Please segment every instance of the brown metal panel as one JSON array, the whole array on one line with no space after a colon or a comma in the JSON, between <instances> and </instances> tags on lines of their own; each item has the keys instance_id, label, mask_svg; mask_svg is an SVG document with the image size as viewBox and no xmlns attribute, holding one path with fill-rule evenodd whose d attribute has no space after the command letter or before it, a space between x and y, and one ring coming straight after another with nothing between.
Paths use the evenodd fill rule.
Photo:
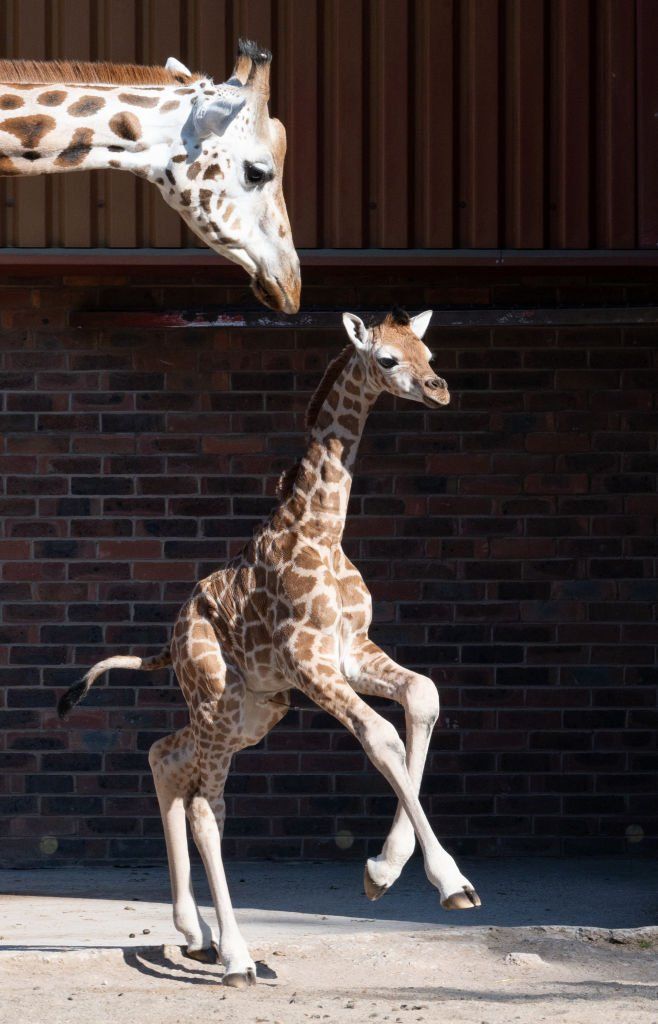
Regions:
<instances>
[{"instance_id":1,"label":"brown metal panel","mask_svg":"<svg viewBox=\"0 0 658 1024\"><path fill-rule=\"evenodd\" d=\"M141 59L144 63L163 66L169 56L184 60L181 41L181 0L169 0L164 4L159 0L141 0L140 12L142 20L141 31L143 42ZM138 208L141 213L141 234L145 244L155 247L173 247L182 245L182 231L183 223L178 213L165 204L158 191L150 183L139 181L138 186Z\"/></svg>"},{"instance_id":2,"label":"brown metal panel","mask_svg":"<svg viewBox=\"0 0 658 1024\"><path fill-rule=\"evenodd\" d=\"M368 245L376 247L406 247L409 243L409 228L408 87L408 5L406 0L387 0L370 5L369 37L366 41L370 71L367 117L369 170L368 221Z\"/></svg>"},{"instance_id":3,"label":"brown metal panel","mask_svg":"<svg viewBox=\"0 0 658 1024\"><path fill-rule=\"evenodd\" d=\"M414 121L409 137L413 152L413 245L429 247L452 247L454 240L455 199L454 194L454 147L453 38L454 32L452 0L417 0L414 10L412 51L414 55Z\"/></svg>"},{"instance_id":4,"label":"brown metal panel","mask_svg":"<svg viewBox=\"0 0 658 1024\"><path fill-rule=\"evenodd\" d=\"M658 108L658 61L656 57L656 42L658 38L658 4L653 0L638 0L637 13L637 87L638 93L637 116L638 148L638 246L643 247L656 247L658 243L658 136L656 115Z\"/></svg>"},{"instance_id":5,"label":"brown metal panel","mask_svg":"<svg viewBox=\"0 0 658 1024\"><path fill-rule=\"evenodd\" d=\"M286 160L284 178L285 196L296 245L303 247L314 247L319 244L318 229L318 143L317 32L317 0L281 0L278 9L278 23L279 43L277 51L278 83L277 101L275 113L285 124L291 158Z\"/></svg>"},{"instance_id":6,"label":"brown metal panel","mask_svg":"<svg viewBox=\"0 0 658 1024\"><path fill-rule=\"evenodd\" d=\"M16 244L23 246L46 246L51 244L51 219L53 184L52 178L34 177L22 180L16 192ZM46 0L16 0L13 16L13 29L11 41L11 57L42 59L47 56L48 19L49 11Z\"/></svg>"},{"instance_id":7,"label":"brown metal panel","mask_svg":"<svg viewBox=\"0 0 658 1024\"><path fill-rule=\"evenodd\" d=\"M53 206L53 233L52 244L57 246L82 247L95 244L91 229L95 227L97 211L95 192L96 174L55 175L52 180ZM72 59L87 60L92 59L91 42L91 0L76 0L74 17L72 14L70 0L51 0L51 10L53 19L52 34L52 44L48 56L54 59Z\"/></svg>"},{"instance_id":8,"label":"brown metal panel","mask_svg":"<svg viewBox=\"0 0 658 1024\"><path fill-rule=\"evenodd\" d=\"M504 241L505 246L523 248L541 248L544 238L544 20L544 0L508 0L503 9L505 16L505 93L504 148L501 171L504 175Z\"/></svg>"},{"instance_id":9,"label":"brown metal panel","mask_svg":"<svg viewBox=\"0 0 658 1024\"><path fill-rule=\"evenodd\" d=\"M251 39L268 48L272 49L272 0L233 0L233 22L235 38L242 37Z\"/></svg>"},{"instance_id":10,"label":"brown metal panel","mask_svg":"<svg viewBox=\"0 0 658 1024\"><path fill-rule=\"evenodd\" d=\"M363 0L335 0L330 4L324 4L322 30L322 121L320 125L323 161L321 166L320 199L323 210L323 245L330 247L359 247L363 245L363 152L364 142L363 79ZM295 160L295 154L291 152L289 160Z\"/></svg>"},{"instance_id":11,"label":"brown metal panel","mask_svg":"<svg viewBox=\"0 0 658 1024\"><path fill-rule=\"evenodd\" d=\"M236 40L229 37L227 22L229 11L232 6L231 0L193 0L187 4L186 55L180 58L193 70L209 74L215 82L221 82L228 78L232 69L236 45Z\"/></svg>"},{"instance_id":12,"label":"brown metal panel","mask_svg":"<svg viewBox=\"0 0 658 1024\"><path fill-rule=\"evenodd\" d=\"M584 248L591 244L590 219L590 27L588 0L551 0L551 72L550 137L551 174L550 191L550 245L562 248Z\"/></svg>"},{"instance_id":13,"label":"brown metal panel","mask_svg":"<svg viewBox=\"0 0 658 1024\"><path fill-rule=\"evenodd\" d=\"M498 46L499 6L497 0L463 0L456 6L459 13L459 65L458 69L459 107L458 207L457 226L458 244L467 247L491 247L499 244L498 218L498 144L499 117L498 104Z\"/></svg>"},{"instance_id":14,"label":"brown metal panel","mask_svg":"<svg viewBox=\"0 0 658 1024\"><path fill-rule=\"evenodd\" d=\"M99 172L97 184L98 196L102 216L99 220L99 244L114 247L129 247L144 244L138 233L138 220L137 185L144 185L130 174L123 171ZM139 61L141 57L136 48L136 5L140 0L98 0L98 53L107 60L121 62Z\"/></svg>"},{"instance_id":15,"label":"brown metal panel","mask_svg":"<svg viewBox=\"0 0 658 1024\"><path fill-rule=\"evenodd\" d=\"M631 248L635 245L636 161L636 143L634 109L635 95L635 4L624 0L599 0L596 9L597 78L596 82L595 151L595 177L592 183L595 190L595 244L604 248Z\"/></svg>"}]
</instances>

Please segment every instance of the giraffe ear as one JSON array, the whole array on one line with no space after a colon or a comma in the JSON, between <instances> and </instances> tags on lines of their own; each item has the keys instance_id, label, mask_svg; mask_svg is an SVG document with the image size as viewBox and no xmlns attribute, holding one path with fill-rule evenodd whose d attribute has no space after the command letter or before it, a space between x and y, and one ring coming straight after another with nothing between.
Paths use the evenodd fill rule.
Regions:
<instances>
[{"instance_id":1,"label":"giraffe ear","mask_svg":"<svg viewBox=\"0 0 658 1024\"><path fill-rule=\"evenodd\" d=\"M216 96L195 115L195 124L201 138L211 134L222 136L233 120L245 105L246 100L240 95L237 88L225 85L218 87Z\"/></svg>"},{"instance_id":2,"label":"giraffe ear","mask_svg":"<svg viewBox=\"0 0 658 1024\"><path fill-rule=\"evenodd\" d=\"M422 339L429 325L433 312L432 310L428 310L411 318L410 323L411 328L418 338Z\"/></svg>"},{"instance_id":3,"label":"giraffe ear","mask_svg":"<svg viewBox=\"0 0 658 1024\"><path fill-rule=\"evenodd\" d=\"M174 57L170 57L166 60L165 69L171 73L181 84L185 84L188 80L192 78L192 73L184 64Z\"/></svg>"},{"instance_id":4,"label":"giraffe ear","mask_svg":"<svg viewBox=\"0 0 658 1024\"><path fill-rule=\"evenodd\" d=\"M354 314L345 311L342 318L345 329L351 341L357 349L362 350L366 347L368 340L368 330L362 320Z\"/></svg>"}]
</instances>

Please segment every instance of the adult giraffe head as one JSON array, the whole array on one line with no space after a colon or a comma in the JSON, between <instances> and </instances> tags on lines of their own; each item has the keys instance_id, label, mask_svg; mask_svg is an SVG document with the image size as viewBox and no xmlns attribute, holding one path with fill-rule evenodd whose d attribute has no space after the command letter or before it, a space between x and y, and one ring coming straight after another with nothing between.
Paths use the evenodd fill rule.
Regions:
<instances>
[{"instance_id":1,"label":"adult giraffe head","mask_svg":"<svg viewBox=\"0 0 658 1024\"><path fill-rule=\"evenodd\" d=\"M358 316L347 312L343 314L343 322L348 335L358 354L366 377L366 386L376 393L387 391L395 395L417 401L431 408L448 405L450 397L446 381L437 375L431 364L434 355L422 340L431 319L432 311L428 310L411 318L403 309L396 308L380 323L368 328Z\"/></svg>"},{"instance_id":2,"label":"adult giraffe head","mask_svg":"<svg viewBox=\"0 0 658 1024\"><path fill-rule=\"evenodd\" d=\"M237 62L229 81L218 85L194 75L178 61L170 58L166 66L193 95L189 117L183 126L179 146L173 147L164 169L165 181L155 180L168 204L177 209L192 231L223 255L242 266L251 277L253 291L262 303L290 314L298 311L301 285L298 257L294 247L283 192L282 179L287 137L282 122L269 117L268 108L271 53L248 40L240 40Z\"/></svg>"},{"instance_id":3,"label":"adult giraffe head","mask_svg":"<svg viewBox=\"0 0 658 1024\"><path fill-rule=\"evenodd\" d=\"M157 185L168 204L178 211L191 230L214 250L243 267L250 276L257 299L276 310L292 314L299 309L301 278L282 191L282 177L286 143L283 125L268 115L270 54L250 41L240 41L237 62L229 81L215 85L209 77L193 73L171 57L165 68L69 61L44 62L0 60L0 130L0 175L35 175L78 170L111 168L129 171Z\"/></svg>"}]
</instances>

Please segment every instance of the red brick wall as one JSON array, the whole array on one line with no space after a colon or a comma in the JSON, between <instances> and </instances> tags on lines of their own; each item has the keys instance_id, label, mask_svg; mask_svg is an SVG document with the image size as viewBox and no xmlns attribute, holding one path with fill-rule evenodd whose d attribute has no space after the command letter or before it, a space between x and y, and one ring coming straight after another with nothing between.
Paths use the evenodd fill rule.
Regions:
<instances>
[{"instance_id":1,"label":"red brick wall","mask_svg":"<svg viewBox=\"0 0 658 1024\"><path fill-rule=\"evenodd\" d=\"M423 792L433 823L450 848L469 852L616 852L656 848L656 580L656 328L430 330L430 340L455 398L449 409L435 413L382 399L368 424L358 463L345 546L371 585L376 609L373 635L401 661L430 673L440 688L443 715L434 737ZM17 279L0 289L1 426L0 815L2 862L161 861L165 849L145 755L151 741L185 722L181 698L168 676L114 672L63 725L53 713L56 695L108 652L151 652L161 645L193 582L238 549L270 505L275 478L301 450L303 408L326 363L344 341L340 331L126 331L84 332L66 327L70 310L186 306L243 300L242 288L208 276L171 272L138 277ZM363 856L377 847L391 819L395 802L352 738L317 711L292 712L261 746L238 756L231 779L226 848L228 856ZM336 306L388 307L392 297L416 309L439 303L655 302L658 289L634 277L520 279L499 274L355 276L353 272L307 279L306 300ZM645 839L629 845L627 827L641 825ZM339 832L353 842L345 851L335 841Z\"/></svg>"}]
</instances>

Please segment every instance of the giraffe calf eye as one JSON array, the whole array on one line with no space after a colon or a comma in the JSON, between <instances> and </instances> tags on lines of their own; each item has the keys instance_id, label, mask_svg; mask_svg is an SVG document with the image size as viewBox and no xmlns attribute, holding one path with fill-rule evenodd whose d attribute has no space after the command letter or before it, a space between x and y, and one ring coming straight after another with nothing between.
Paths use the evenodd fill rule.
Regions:
<instances>
[{"instance_id":1,"label":"giraffe calf eye","mask_svg":"<svg viewBox=\"0 0 658 1024\"><path fill-rule=\"evenodd\" d=\"M398 364L398 360L393 357L382 357L377 359L377 361L383 368L388 369L392 368Z\"/></svg>"}]
</instances>

